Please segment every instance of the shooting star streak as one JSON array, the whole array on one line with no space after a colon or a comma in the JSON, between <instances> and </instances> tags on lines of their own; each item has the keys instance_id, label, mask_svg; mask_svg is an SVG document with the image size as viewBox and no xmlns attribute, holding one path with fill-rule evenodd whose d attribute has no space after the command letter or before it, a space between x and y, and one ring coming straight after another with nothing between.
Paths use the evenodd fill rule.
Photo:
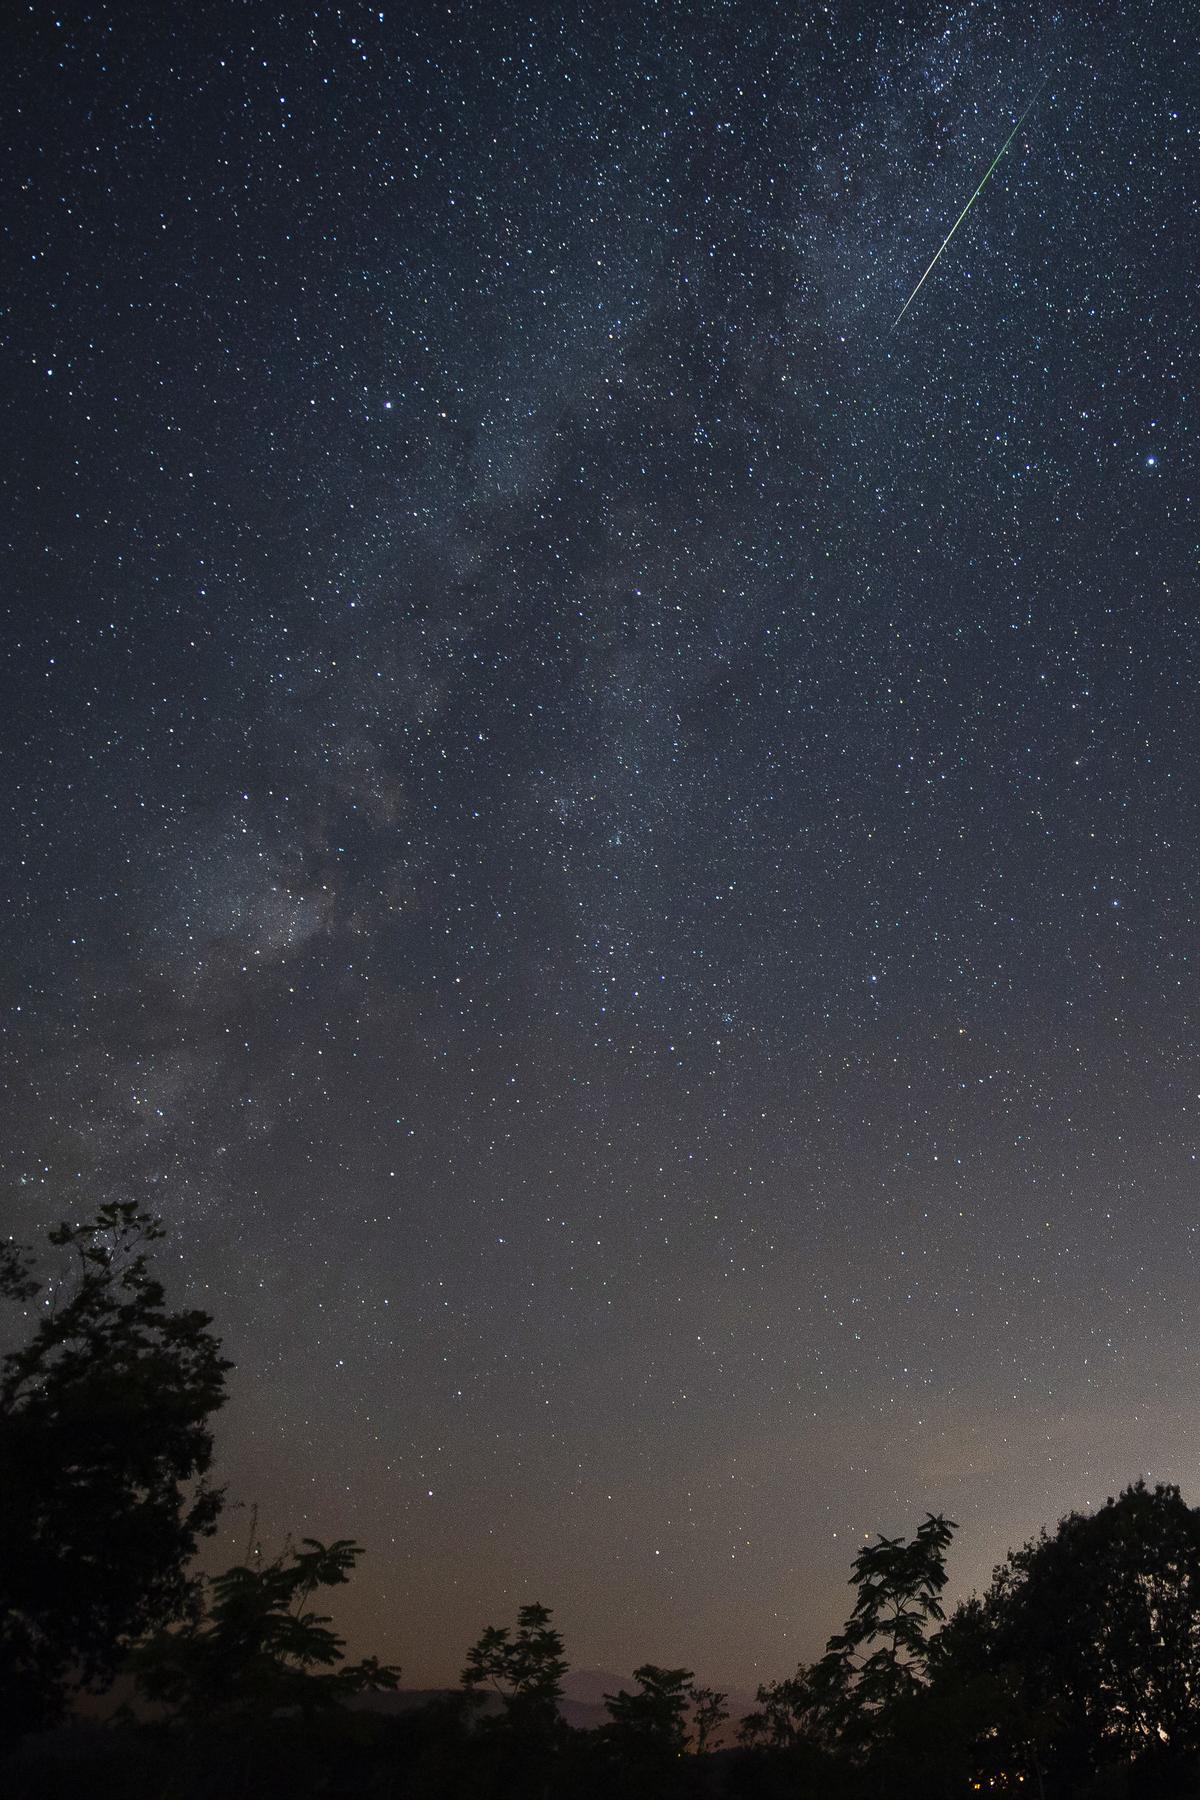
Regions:
<instances>
[{"instance_id":1,"label":"shooting star streak","mask_svg":"<svg viewBox=\"0 0 1200 1800\"><path fill-rule=\"evenodd\" d=\"M1049 80L1048 75L1041 83L992 161L969 199L894 321L890 331L895 330L975 202L1039 98Z\"/></svg>"}]
</instances>

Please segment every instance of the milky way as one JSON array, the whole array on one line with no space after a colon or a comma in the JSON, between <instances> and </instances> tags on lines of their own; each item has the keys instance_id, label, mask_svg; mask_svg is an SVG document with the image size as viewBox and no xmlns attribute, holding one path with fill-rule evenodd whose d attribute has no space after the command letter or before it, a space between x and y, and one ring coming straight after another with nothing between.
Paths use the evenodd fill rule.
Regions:
<instances>
[{"instance_id":1,"label":"milky way","mask_svg":"<svg viewBox=\"0 0 1200 1800\"><path fill-rule=\"evenodd\" d=\"M238 1367L218 1442L231 1499L258 1504L265 1537L355 1535L369 1552L343 1614L356 1645L400 1662L413 1684L452 1677L477 1630L533 1597L553 1606L576 1664L682 1663L738 1687L784 1674L840 1623L854 1545L942 1509L962 1523L950 1575L963 1592L1012 1541L1145 1471L1197 1493L1197 921L1200 910L1194 406L1196 123L1171 7L500 4L449 7L170 9L152 31L128 8L30 8L9 35L4 386L4 1161L19 1236L117 1192L149 1198L170 1224L170 1279L213 1312ZM1049 83L900 332L891 321L1020 98Z\"/></svg>"}]
</instances>

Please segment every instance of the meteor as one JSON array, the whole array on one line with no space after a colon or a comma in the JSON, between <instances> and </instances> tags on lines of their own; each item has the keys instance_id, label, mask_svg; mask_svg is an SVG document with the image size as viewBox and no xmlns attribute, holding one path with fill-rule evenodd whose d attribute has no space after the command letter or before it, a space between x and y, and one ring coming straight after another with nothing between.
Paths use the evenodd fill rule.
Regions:
<instances>
[{"instance_id":1,"label":"meteor","mask_svg":"<svg viewBox=\"0 0 1200 1800\"><path fill-rule=\"evenodd\" d=\"M895 319L890 331L895 330L975 202L1039 98L1049 80L1048 74L1041 83L987 169L982 178Z\"/></svg>"}]
</instances>

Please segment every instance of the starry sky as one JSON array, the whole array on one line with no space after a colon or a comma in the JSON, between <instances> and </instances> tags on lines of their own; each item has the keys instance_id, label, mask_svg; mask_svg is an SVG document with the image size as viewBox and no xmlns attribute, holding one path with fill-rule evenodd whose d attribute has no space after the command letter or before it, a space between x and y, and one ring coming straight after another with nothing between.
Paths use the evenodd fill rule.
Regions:
<instances>
[{"instance_id":1,"label":"starry sky","mask_svg":"<svg viewBox=\"0 0 1200 1800\"><path fill-rule=\"evenodd\" d=\"M1145 1472L1200 1494L1197 979L1200 855L1195 394L1197 131L1188 49L1168 4L589 4L49 6L35 0L6 26L2 516L3 1171L18 1236L119 1193L162 1210L172 1291L211 1309L238 1366L219 1432L220 1471L265 1535L357 1536L369 1553L338 1618L417 1685L452 1679L478 1630L534 1597L554 1607L573 1662L623 1670L653 1659L741 1689L786 1674L842 1621L854 1548L940 1508L959 1521L950 1591L967 1592L1013 1541ZM1037 103L901 324L892 321L1040 83Z\"/></svg>"}]
</instances>

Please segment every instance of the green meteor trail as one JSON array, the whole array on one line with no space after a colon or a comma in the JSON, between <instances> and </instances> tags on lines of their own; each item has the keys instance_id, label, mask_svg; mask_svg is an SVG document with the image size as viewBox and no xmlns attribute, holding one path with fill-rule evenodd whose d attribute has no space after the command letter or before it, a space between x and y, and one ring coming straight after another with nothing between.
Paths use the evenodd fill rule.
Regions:
<instances>
[{"instance_id":1,"label":"green meteor trail","mask_svg":"<svg viewBox=\"0 0 1200 1800\"><path fill-rule=\"evenodd\" d=\"M890 331L895 330L978 197L1023 124L1049 80L1048 75L1041 83L992 161L972 194L894 321Z\"/></svg>"}]
</instances>

